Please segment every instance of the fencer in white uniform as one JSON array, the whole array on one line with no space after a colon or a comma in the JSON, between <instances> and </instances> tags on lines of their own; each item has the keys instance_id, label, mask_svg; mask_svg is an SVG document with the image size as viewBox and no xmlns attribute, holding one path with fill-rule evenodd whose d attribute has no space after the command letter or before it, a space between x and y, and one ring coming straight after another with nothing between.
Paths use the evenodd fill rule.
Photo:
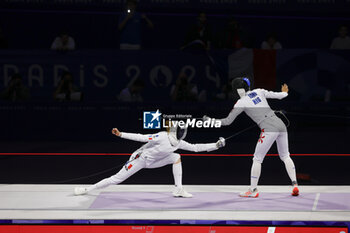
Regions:
<instances>
[{"instance_id":1,"label":"fencer in white uniform","mask_svg":"<svg viewBox=\"0 0 350 233\"><path fill-rule=\"evenodd\" d=\"M239 98L232 110L226 118L220 119L222 125L230 125L240 113L244 112L260 127L261 132L255 149L251 171L251 182L249 190L240 194L241 197L258 197L259 193L257 187L261 171L261 165L265 156L275 141L276 141L280 159L284 162L285 167L293 185L292 195L296 196L300 193L297 184L295 167L290 155L288 147L288 136L286 126L280 118L276 116L275 112L271 109L267 101L268 98L277 99L281 99L288 96L288 87L286 84L282 85L281 92L275 92L259 89L250 90L250 82L248 78L244 77L234 78L232 82L232 89ZM204 115L204 120L209 120L210 118Z\"/></svg>"},{"instance_id":2,"label":"fencer in white uniform","mask_svg":"<svg viewBox=\"0 0 350 233\"><path fill-rule=\"evenodd\" d=\"M192 197L192 194L186 192L182 185L182 166L180 157L180 154L174 152L179 149L196 152L207 151L212 151L224 146L225 144L225 138L220 138L216 143L192 144L183 140L187 133L187 128L176 126L172 126L166 131L162 131L155 134L147 135L132 133L120 132L115 127L112 131L113 134L122 138L146 143L134 152L130 157L128 161L118 173L95 184L88 187L76 187L74 190L75 195L83 195L95 189L101 189L111 185L119 184L143 168L155 168L162 167L169 164L173 164L172 168L175 184L175 188L173 192L173 196L178 197Z\"/></svg>"}]
</instances>

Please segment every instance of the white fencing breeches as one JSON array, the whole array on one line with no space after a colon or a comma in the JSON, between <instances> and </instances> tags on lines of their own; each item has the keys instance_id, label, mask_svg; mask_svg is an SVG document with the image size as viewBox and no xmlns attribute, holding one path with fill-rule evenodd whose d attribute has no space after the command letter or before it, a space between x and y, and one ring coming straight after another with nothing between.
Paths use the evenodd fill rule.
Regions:
<instances>
[{"instance_id":1,"label":"white fencing breeches","mask_svg":"<svg viewBox=\"0 0 350 233\"><path fill-rule=\"evenodd\" d=\"M257 142L254 154L254 158L253 159L258 162L262 163L267 153L271 147L276 140L278 152L281 160L283 161L287 158L289 157L288 140L288 133L284 131L282 132L266 132L262 129L258 142Z\"/></svg>"},{"instance_id":2,"label":"white fencing breeches","mask_svg":"<svg viewBox=\"0 0 350 233\"><path fill-rule=\"evenodd\" d=\"M97 183L92 186L90 186L88 191L90 191L94 189L99 189L104 188L110 185L117 184L118 184L124 181L131 176L140 170L144 168L155 168L162 167L166 165L175 163L180 157L180 155L175 153L170 154L170 155L160 159L160 160L151 161L151 162L146 160L148 159L141 156L136 159L129 162L125 165L122 168L118 173L108 178L104 179Z\"/></svg>"}]
</instances>

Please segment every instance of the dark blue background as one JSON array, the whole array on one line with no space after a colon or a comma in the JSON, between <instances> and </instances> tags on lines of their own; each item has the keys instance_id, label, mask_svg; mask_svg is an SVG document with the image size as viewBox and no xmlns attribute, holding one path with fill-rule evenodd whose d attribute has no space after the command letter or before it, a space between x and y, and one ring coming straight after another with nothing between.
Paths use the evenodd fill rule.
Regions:
<instances>
[{"instance_id":1,"label":"dark blue background","mask_svg":"<svg viewBox=\"0 0 350 233\"><path fill-rule=\"evenodd\" d=\"M235 51L216 50L216 42L209 53L216 63L212 64L207 53L193 54L178 50L182 44L189 25L193 23L199 11L206 11L214 34L220 34L230 16L235 16L251 41L251 47L259 48L268 33L274 31L285 50L277 51L276 68L276 91L283 81L290 85L290 97L281 101L270 101L273 109L285 109L291 122L289 129L290 153L348 153L349 115L349 51L328 51L333 38L337 36L338 25L349 24L349 2L342 0L323 3L292 1L253 4L248 1L233 1L229 4L203 3L196 1L172 4L142 1L138 11L146 13L155 25L154 29L143 28L143 52L123 52L118 50L119 45L118 18L123 8L122 0L109 4L90 4L82 2L69 4L54 4L50 1L38 4L25 1L14 4L2 1L0 5L0 25L9 43L9 50L0 52L0 89L4 88L4 64L17 64L27 85L29 64L41 64L45 75L43 88L36 82L30 87L32 99L27 102L0 102L0 152L101 152L130 153L142 144L136 142L126 141L113 137L110 132L113 126L125 131L145 133L151 132L142 129L141 112L159 109L164 113L182 113L200 117L204 114L216 117L225 117L233 106L231 101L211 101L204 103L172 103L169 97L170 86L154 89L149 80L149 73L154 66L161 64L170 67L173 73L172 85L184 65L192 65L197 71L194 80L199 86L214 95L219 90L207 79L203 68L209 65L212 75L218 73L222 85L229 78L227 56ZM124 163L128 156L68 156L0 156L0 183L49 183L84 176ZM252 157L183 157L184 184L248 184ZM303 184L349 184L350 179L348 169L349 157L329 156L302 157L293 157L298 173L310 175L310 179L298 180ZM84 103L56 103L51 99L54 89L52 64L66 64L75 78L75 85L82 70L84 74L85 86L81 88L85 95ZM136 64L141 69L141 77L147 82L144 94L145 102L141 104L124 104L117 101L115 97L135 73L126 74L126 67ZM191 142L213 142L220 136L229 136L253 124L243 113L233 125L219 130L191 130L186 139ZM288 184L289 180L281 161L275 157L266 157L260 184ZM236 137L216 153L253 153L259 130L255 128ZM154 170L142 171L131 178L127 183L172 183L170 166ZM67 54L57 54L48 50L53 40L63 30L68 30L76 42L77 50ZM96 78L92 69L103 63L108 69L108 86L98 89L93 82ZM72 181L70 183L92 183L115 173L117 169L95 177ZM331 102L324 102L325 90L332 90ZM164 74L159 73L157 83L164 83ZM276 152L275 145L270 152Z\"/></svg>"}]
</instances>

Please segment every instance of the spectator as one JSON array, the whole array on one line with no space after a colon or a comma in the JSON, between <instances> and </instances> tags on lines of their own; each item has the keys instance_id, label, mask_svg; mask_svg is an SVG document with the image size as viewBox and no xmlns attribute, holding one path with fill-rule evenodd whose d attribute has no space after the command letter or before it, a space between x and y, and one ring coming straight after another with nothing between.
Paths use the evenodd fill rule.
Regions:
<instances>
[{"instance_id":1,"label":"spectator","mask_svg":"<svg viewBox=\"0 0 350 233\"><path fill-rule=\"evenodd\" d=\"M4 35L4 34L1 28L0 29L0 49L3 49L8 48L8 42L5 36Z\"/></svg>"},{"instance_id":2,"label":"spectator","mask_svg":"<svg viewBox=\"0 0 350 233\"><path fill-rule=\"evenodd\" d=\"M262 42L261 47L263 49L269 49L267 50L274 49L281 49L282 47L282 46L278 40L277 42L277 38L276 34L272 33L270 33L266 38L266 40Z\"/></svg>"},{"instance_id":3,"label":"spectator","mask_svg":"<svg viewBox=\"0 0 350 233\"><path fill-rule=\"evenodd\" d=\"M212 38L211 28L207 21L206 13L202 12L198 15L197 21L195 24L190 27L186 35L185 39L184 44L181 48L182 49L187 48L206 49L210 49Z\"/></svg>"},{"instance_id":4,"label":"spectator","mask_svg":"<svg viewBox=\"0 0 350 233\"><path fill-rule=\"evenodd\" d=\"M59 35L61 36L56 37L51 46L52 51L53 50L60 51L70 51L75 49L75 42L73 38L66 32L63 32Z\"/></svg>"},{"instance_id":5,"label":"spectator","mask_svg":"<svg viewBox=\"0 0 350 233\"><path fill-rule=\"evenodd\" d=\"M248 47L245 41L244 40L245 36L242 30L241 29L239 24L235 18L232 17L228 20L226 28L223 33L221 40L221 44L220 47L225 48L231 49L235 49L244 47Z\"/></svg>"},{"instance_id":6,"label":"spectator","mask_svg":"<svg viewBox=\"0 0 350 233\"><path fill-rule=\"evenodd\" d=\"M216 99L221 100L233 100L234 98L234 94L232 90L232 80L234 79L229 79L228 82L223 85L221 89L221 92L216 95Z\"/></svg>"},{"instance_id":7,"label":"spectator","mask_svg":"<svg viewBox=\"0 0 350 233\"><path fill-rule=\"evenodd\" d=\"M130 87L126 87L126 88L122 90L118 96L118 100L122 102L143 102L143 97L142 99L141 92L143 91L144 87L144 83L142 79L138 78L139 79L136 79Z\"/></svg>"},{"instance_id":8,"label":"spectator","mask_svg":"<svg viewBox=\"0 0 350 233\"><path fill-rule=\"evenodd\" d=\"M60 101L81 101L82 99L82 94L79 90L73 83L73 77L71 73L66 71L62 74L62 75L61 79L54 93L54 99Z\"/></svg>"},{"instance_id":9,"label":"spectator","mask_svg":"<svg viewBox=\"0 0 350 233\"><path fill-rule=\"evenodd\" d=\"M197 101L198 99L198 89L196 85L190 83L186 74L181 72L176 81L176 84L171 87L170 95L172 100L175 101Z\"/></svg>"},{"instance_id":10,"label":"spectator","mask_svg":"<svg viewBox=\"0 0 350 233\"><path fill-rule=\"evenodd\" d=\"M23 84L22 80L22 76L18 73L17 73L12 76L10 81L7 87L1 94L1 99L13 101L19 101L28 100L30 97L30 93L28 88Z\"/></svg>"},{"instance_id":11,"label":"spectator","mask_svg":"<svg viewBox=\"0 0 350 233\"><path fill-rule=\"evenodd\" d=\"M119 19L118 29L120 30L120 49L126 50L129 49L133 50L137 50L141 48L141 19L145 20L149 28L154 28L154 26L150 19L144 14L140 14L140 13L136 11L137 3L135 0L128 0L126 4L126 9L121 15Z\"/></svg>"},{"instance_id":12,"label":"spectator","mask_svg":"<svg viewBox=\"0 0 350 233\"><path fill-rule=\"evenodd\" d=\"M350 39L348 35L348 27L344 25L342 25L341 27L340 25L338 32L339 36L333 39L332 43L330 47L332 49L350 49Z\"/></svg>"}]
</instances>

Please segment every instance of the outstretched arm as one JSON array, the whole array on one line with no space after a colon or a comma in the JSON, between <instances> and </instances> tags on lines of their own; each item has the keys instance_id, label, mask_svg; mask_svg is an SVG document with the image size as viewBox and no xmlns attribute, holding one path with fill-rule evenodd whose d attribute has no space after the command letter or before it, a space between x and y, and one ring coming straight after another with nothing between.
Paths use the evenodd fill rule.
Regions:
<instances>
[{"instance_id":1,"label":"outstretched arm","mask_svg":"<svg viewBox=\"0 0 350 233\"><path fill-rule=\"evenodd\" d=\"M148 142L154 140L154 136L152 135L145 135L136 133L132 133L120 132L117 128L113 128L111 133L122 138L131 140L135 141L144 142Z\"/></svg>"},{"instance_id":2,"label":"outstretched arm","mask_svg":"<svg viewBox=\"0 0 350 233\"><path fill-rule=\"evenodd\" d=\"M243 108L239 107L234 107L226 118L221 119L217 119L222 122L220 123L225 126L228 125L230 125L243 110Z\"/></svg>"},{"instance_id":3,"label":"outstretched arm","mask_svg":"<svg viewBox=\"0 0 350 233\"><path fill-rule=\"evenodd\" d=\"M244 109L243 104L239 101L238 100L229 114L226 118L218 119L215 120L220 121L221 121L221 125L226 126L226 125L230 125L236 118L238 115L242 113ZM206 121L211 119L211 118L207 116L203 116L203 120Z\"/></svg>"},{"instance_id":4,"label":"outstretched arm","mask_svg":"<svg viewBox=\"0 0 350 233\"><path fill-rule=\"evenodd\" d=\"M287 84L283 84L281 87L281 92L276 92L268 91L264 90L264 94L266 98L278 99L282 99L288 96L288 90L289 92L288 86Z\"/></svg>"},{"instance_id":5,"label":"outstretched arm","mask_svg":"<svg viewBox=\"0 0 350 233\"><path fill-rule=\"evenodd\" d=\"M146 22L148 27L152 29L154 28L154 25L152 21L144 14L141 15L141 16Z\"/></svg>"},{"instance_id":6,"label":"outstretched arm","mask_svg":"<svg viewBox=\"0 0 350 233\"><path fill-rule=\"evenodd\" d=\"M118 28L119 30L123 30L128 21L133 17L134 13L135 12L132 12L128 14L127 13L126 17L125 17L121 19L119 25L118 23Z\"/></svg>"},{"instance_id":7,"label":"outstretched arm","mask_svg":"<svg viewBox=\"0 0 350 233\"><path fill-rule=\"evenodd\" d=\"M192 144L182 140L179 145L179 149L196 152L206 151L210 152L211 151L216 150L224 146L225 146L225 139L221 137L220 137L218 141L215 143L208 143Z\"/></svg>"},{"instance_id":8,"label":"outstretched arm","mask_svg":"<svg viewBox=\"0 0 350 233\"><path fill-rule=\"evenodd\" d=\"M227 117L222 119L216 119L217 121L221 121L221 125L226 126L226 125L230 125L235 119L243 110L244 109L240 107L236 107L236 104L235 106L231 111ZM211 118L205 115L204 114L203 119L204 121L211 120Z\"/></svg>"}]
</instances>

